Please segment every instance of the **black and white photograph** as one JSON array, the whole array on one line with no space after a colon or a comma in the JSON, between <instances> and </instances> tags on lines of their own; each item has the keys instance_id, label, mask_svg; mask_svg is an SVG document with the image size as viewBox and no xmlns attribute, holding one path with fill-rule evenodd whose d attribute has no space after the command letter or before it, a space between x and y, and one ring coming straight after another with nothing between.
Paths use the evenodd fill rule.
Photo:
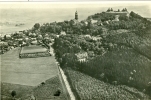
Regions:
<instances>
[{"instance_id":1,"label":"black and white photograph","mask_svg":"<svg viewBox=\"0 0 151 100\"><path fill-rule=\"evenodd\" d=\"M1 100L151 100L151 1L99 1L91 2L0 2L0 76L1 74L0 80Z\"/></svg>"}]
</instances>

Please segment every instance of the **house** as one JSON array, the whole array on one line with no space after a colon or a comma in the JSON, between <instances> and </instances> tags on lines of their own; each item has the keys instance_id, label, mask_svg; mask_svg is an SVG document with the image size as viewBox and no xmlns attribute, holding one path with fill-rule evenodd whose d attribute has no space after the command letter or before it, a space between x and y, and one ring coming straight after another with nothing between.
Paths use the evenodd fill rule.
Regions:
<instances>
[{"instance_id":1,"label":"house","mask_svg":"<svg viewBox=\"0 0 151 100\"><path fill-rule=\"evenodd\" d=\"M6 39L11 39L11 35L9 34L8 34L3 37Z\"/></svg>"},{"instance_id":2,"label":"house","mask_svg":"<svg viewBox=\"0 0 151 100\"><path fill-rule=\"evenodd\" d=\"M22 44L22 46L26 46L27 44L27 43L23 41Z\"/></svg>"},{"instance_id":3,"label":"house","mask_svg":"<svg viewBox=\"0 0 151 100\"><path fill-rule=\"evenodd\" d=\"M32 41L36 41L38 39L34 38L31 38Z\"/></svg>"},{"instance_id":4,"label":"house","mask_svg":"<svg viewBox=\"0 0 151 100\"><path fill-rule=\"evenodd\" d=\"M88 22L86 20L82 20L81 23L86 26L88 25Z\"/></svg>"},{"instance_id":5,"label":"house","mask_svg":"<svg viewBox=\"0 0 151 100\"><path fill-rule=\"evenodd\" d=\"M24 41L23 40L22 38L20 38L16 40L20 41Z\"/></svg>"},{"instance_id":6,"label":"house","mask_svg":"<svg viewBox=\"0 0 151 100\"><path fill-rule=\"evenodd\" d=\"M109 21L105 21L106 24L109 24Z\"/></svg>"},{"instance_id":7,"label":"house","mask_svg":"<svg viewBox=\"0 0 151 100\"><path fill-rule=\"evenodd\" d=\"M24 40L27 41L30 39L27 37L25 37Z\"/></svg>"},{"instance_id":8,"label":"house","mask_svg":"<svg viewBox=\"0 0 151 100\"><path fill-rule=\"evenodd\" d=\"M29 36L32 37L36 37L36 33L31 33L30 31Z\"/></svg>"},{"instance_id":9,"label":"house","mask_svg":"<svg viewBox=\"0 0 151 100\"><path fill-rule=\"evenodd\" d=\"M0 33L0 41L3 41L4 39L4 35L1 35Z\"/></svg>"},{"instance_id":10,"label":"house","mask_svg":"<svg viewBox=\"0 0 151 100\"><path fill-rule=\"evenodd\" d=\"M97 41L97 40L101 40L103 38L101 37L97 37L99 36L95 37L97 36L92 36L92 40Z\"/></svg>"},{"instance_id":11,"label":"house","mask_svg":"<svg viewBox=\"0 0 151 100\"><path fill-rule=\"evenodd\" d=\"M115 19L111 21L119 21L119 15L115 15Z\"/></svg>"},{"instance_id":12,"label":"house","mask_svg":"<svg viewBox=\"0 0 151 100\"><path fill-rule=\"evenodd\" d=\"M85 62L88 57L88 53L86 52L80 52L76 54L75 54L78 60L78 61L83 62Z\"/></svg>"},{"instance_id":13,"label":"house","mask_svg":"<svg viewBox=\"0 0 151 100\"><path fill-rule=\"evenodd\" d=\"M103 26L103 24L101 20L97 22L98 27L99 26Z\"/></svg>"},{"instance_id":14,"label":"house","mask_svg":"<svg viewBox=\"0 0 151 100\"><path fill-rule=\"evenodd\" d=\"M66 32L65 31L61 31L60 35L66 35Z\"/></svg>"},{"instance_id":15,"label":"house","mask_svg":"<svg viewBox=\"0 0 151 100\"><path fill-rule=\"evenodd\" d=\"M92 24L96 24L98 21L96 20L90 19Z\"/></svg>"},{"instance_id":16,"label":"house","mask_svg":"<svg viewBox=\"0 0 151 100\"><path fill-rule=\"evenodd\" d=\"M59 38L59 35L56 35L57 38Z\"/></svg>"},{"instance_id":17,"label":"house","mask_svg":"<svg viewBox=\"0 0 151 100\"><path fill-rule=\"evenodd\" d=\"M90 35L84 35L84 37L88 38L92 38L91 37Z\"/></svg>"},{"instance_id":18,"label":"house","mask_svg":"<svg viewBox=\"0 0 151 100\"><path fill-rule=\"evenodd\" d=\"M33 45L37 45L38 44L37 40L33 41L30 43Z\"/></svg>"},{"instance_id":19,"label":"house","mask_svg":"<svg viewBox=\"0 0 151 100\"><path fill-rule=\"evenodd\" d=\"M30 31L29 36L32 36L32 33Z\"/></svg>"},{"instance_id":20,"label":"house","mask_svg":"<svg viewBox=\"0 0 151 100\"><path fill-rule=\"evenodd\" d=\"M0 42L0 46L7 45L8 45L8 42Z\"/></svg>"}]
</instances>

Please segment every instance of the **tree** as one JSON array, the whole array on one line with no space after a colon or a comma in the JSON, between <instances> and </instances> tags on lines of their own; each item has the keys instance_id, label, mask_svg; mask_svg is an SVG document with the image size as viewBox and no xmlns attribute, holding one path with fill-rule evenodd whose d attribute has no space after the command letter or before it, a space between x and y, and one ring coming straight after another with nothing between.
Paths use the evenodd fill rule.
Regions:
<instances>
[{"instance_id":1,"label":"tree","mask_svg":"<svg viewBox=\"0 0 151 100\"><path fill-rule=\"evenodd\" d=\"M13 90L11 93L12 97L14 98L16 95L17 94L16 91Z\"/></svg>"},{"instance_id":2,"label":"tree","mask_svg":"<svg viewBox=\"0 0 151 100\"><path fill-rule=\"evenodd\" d=\"M34 27L37 31L40 27L40 24L38 23L37 22L34 26Z\"/></svg>"},{"instance_id":3,"label":"tree","mask_svg":"<svg viewBox=\"0 0 151 100\"><path fill-rule=\"evenodd\" d=\"M60 96L61 92L61 89L57 89L56 94L55 92L54 96Z\"/></svg>"},{"instance_id":4,"label":"tree","mask_svg":"<svg viewBox=\"0 0 151 100\"><path fill-rule=\"evenodd\" d=\"M127 8L125 8L125 11L127 11Z\"/></svg>"},{"instance_id":5,"label":"tree","mask_svg":"<svg viewBox=\"0 0 151 100\"><path fill-rule=\"evenodd\" d=\"M124 12L126 10L124 9L121 11Z\"/></svg>"},{"instance_id":6,"label":"tree","mask_svg":"<svg viewBox=\"0 0 151 100\"><path fill-rule=\"evenodd\" d=\"M110 8L106 11L109 12L111 11Z\"/></svg>"}]
</instances>

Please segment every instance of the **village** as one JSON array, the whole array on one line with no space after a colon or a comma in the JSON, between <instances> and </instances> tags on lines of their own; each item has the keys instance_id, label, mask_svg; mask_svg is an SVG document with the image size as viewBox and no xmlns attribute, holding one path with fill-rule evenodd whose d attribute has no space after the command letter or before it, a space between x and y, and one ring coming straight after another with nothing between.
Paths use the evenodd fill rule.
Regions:
<instances>
[{"instance_id":1,"label":"village","mask_svg":"<svg viewBox=\"0 0 151 100\"><path fill-rule=\"evenodd\" d=\"M40 31L40 29L36 30L35 31L35 27L31 28L33 29L25 30L21 31L7 34L5 35L1 35L0 38L0 54L2 54L16 47L20 47L32 45L40 45L45 46L49 48L48 45L44 45L47 44L54 42L54 39L59 37L59 35L64 35L68 34L69 30L72 30L68 28L65 30L61 29L57 34L56 31L54 35L54 33L45 34ZM106 12L102 12L102 13L106 13L108 15L115 15L115 19L111 20L108 20L103 22L99 20L95 20L91 18L90 18L86 20L82 20L80 23L78 20L78 13L76 10L75 15L75 19L71 19L70 21L65 21L61 23L65 24L69 23L73 24L70 26L77 26L79 25L84 26L88 26L89 22L90 23L95 27L96 26L101 26L104 36L106 33L106 29L102 26L108 24L111 22L115 21L119 21L119 17L120 15L129 16L129 13L125 7L122 11L115 11L114 12L112 8L109 8ZM81 36L84 37L92 38L91 39L96 41L102 39L101 34L97 35L98 36L93 36L90 34L81 35ZM55 26L56 24L56 22L55 22L51 24ZM41 25L41 27L44 26L48 25L46 24ZM39 26L40 27L40 26L39 23L37 23Z\"/></svg>"},{"instance_id":2,"label":"village","mask_svg":"<svg viewBox=\"0 0 151 100\"><path fill-rule=\"evenodd\" d=\"M151 41L148 37L150 37L150 30L151 22L145 18L139 15L132 11L130 13L126 8L113 10L113 8L109 8L105 11L101 12L89 16L84 20L79 21L78 11L75 11L73 19L69 20L65 20L62 22L54 22L41 24L37 23L30 29L12 33L3 35L0 36L0 55L5 59L10 59L10 57L14 57L13 61L16 65L13 64L18 71L19 67L24 73L24 66L26 70L32 71L35 73L30 73L31 75L36 73L39 76L35 78L31 77L36 81L30 84L34 83L33 92L30 92L33 96L39 100L55 99L58 100L100 100L100 98L103 100L109 100L113 99L117 100L130 99L142 99L149 100L150 98L151 79L150 66L151 54L149 53ZM7 64L7 61L4 61L3 65L9 68L3 68L3 70L10 69L12 68L10 64ZM8 57L3 56L11 53L11 52L15 54ZM16 98L28 98L25 96L19 96ZM7 89L4 92L8 91L4 82L3 86ZM24 78L28 79L25 75ZM49 80L48 77L52 77ZM59 88L56 88L58 84ZM30 91L31 88L28 87ZM29 70L31 66L31 70ZM41 75L43 75L41 79ZM16 79L16 81L20 81ZM55 81L57 84L56 86ZM40 92L42 95L41 97Z\"/></svg>"}]
</instances>

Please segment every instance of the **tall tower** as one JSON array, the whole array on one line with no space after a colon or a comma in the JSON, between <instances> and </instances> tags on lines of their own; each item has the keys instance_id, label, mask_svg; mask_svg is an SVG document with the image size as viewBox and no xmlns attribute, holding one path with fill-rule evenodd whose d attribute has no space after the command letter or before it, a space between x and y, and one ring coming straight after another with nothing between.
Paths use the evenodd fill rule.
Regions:
<instances>
[{"instance_id":1,"label":"tall tower","mask_svg":"<svg viewBox=\"0 0 151 100\"><path fill-rule=\"evenodd\" d=\"M78 14L76 10L75 15L75 19L78 20Z\"/></svg>"}]
</instances>

